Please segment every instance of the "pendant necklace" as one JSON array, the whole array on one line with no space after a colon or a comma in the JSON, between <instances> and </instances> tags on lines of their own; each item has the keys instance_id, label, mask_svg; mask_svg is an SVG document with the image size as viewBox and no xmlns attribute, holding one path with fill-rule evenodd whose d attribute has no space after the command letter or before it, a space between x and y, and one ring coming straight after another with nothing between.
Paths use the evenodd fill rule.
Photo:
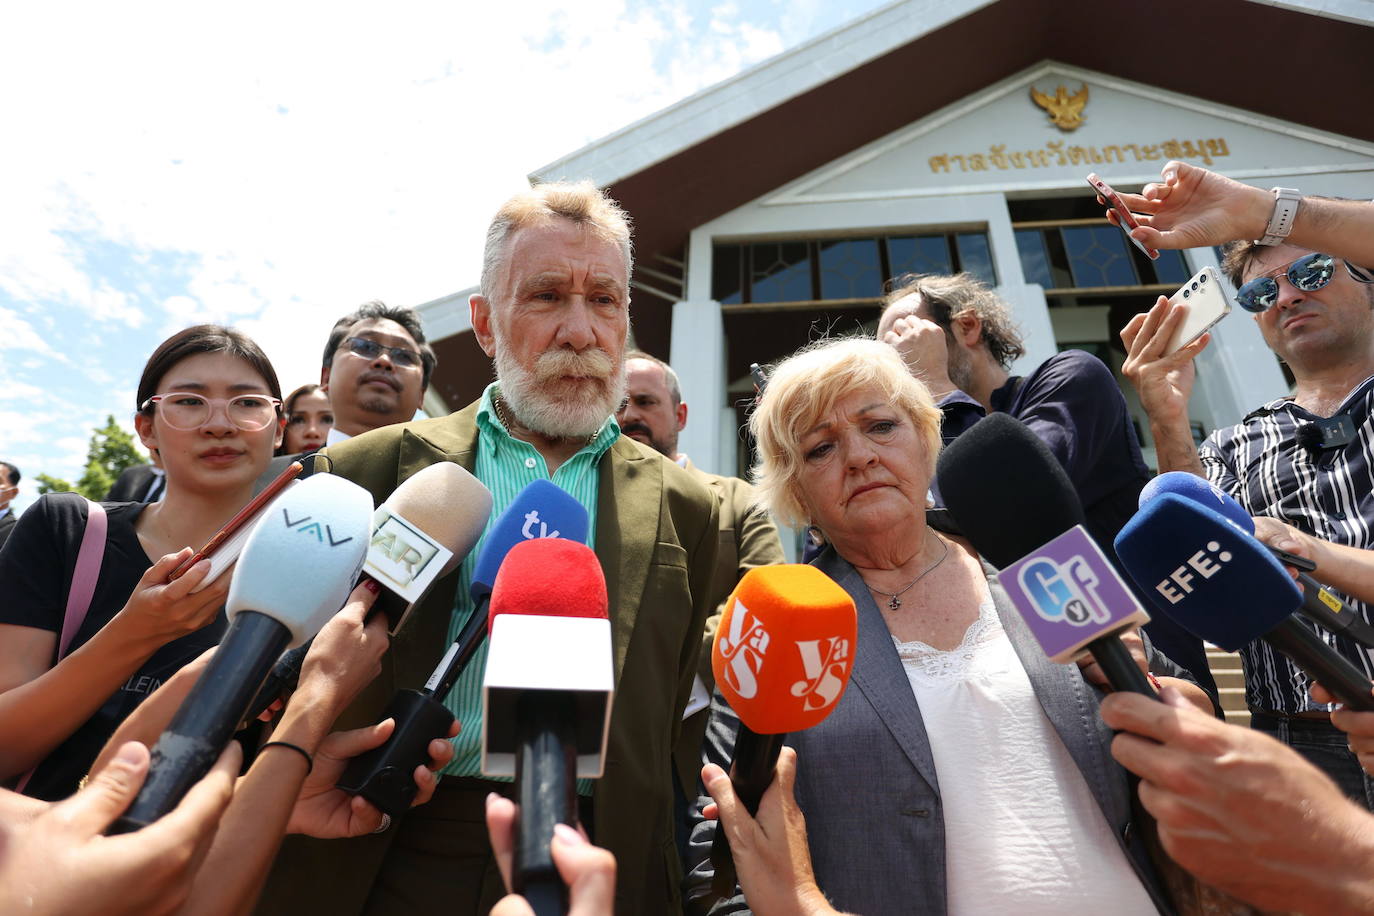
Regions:
<instances>
[{"instance_id":1,"label":"pendant necklace","mask_svg":"<svg viewBox=\"0 0 1374 916\"><path fill-rule=\"evenodd\" d=\"M894 593L888 593L880 590L865 582L866 586L874 593L889 599L887 603L888 608L895 611L903 605L900 596L909 590L923 578L938 567L948 557L948 542L937 534L936 538L941 542L943 549L941 557L928 567L910 582Z\"/></svg>"}]
</instances>

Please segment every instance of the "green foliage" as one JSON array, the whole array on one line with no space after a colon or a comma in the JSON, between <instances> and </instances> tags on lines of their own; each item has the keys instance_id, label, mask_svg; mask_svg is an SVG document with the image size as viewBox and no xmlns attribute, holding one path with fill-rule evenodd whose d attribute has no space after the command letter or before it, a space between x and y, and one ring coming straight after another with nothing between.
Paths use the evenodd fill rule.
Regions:
<instances>
[{"instance_id":1,"label":"green foliage","mask_svg":"<svg viewBox=\"0 0 1374 916\"><path fill-rule=\"evenodd\" d=\"M134 444L134 436L119 427L111 414L104 426L94 430L88 450L87 463L81 477L74 486L67 481L44 474L36 475L39 493L76 491L93 500L101 500L121 473L129 467L147 463Z\"/></svg>"}]
</instances>

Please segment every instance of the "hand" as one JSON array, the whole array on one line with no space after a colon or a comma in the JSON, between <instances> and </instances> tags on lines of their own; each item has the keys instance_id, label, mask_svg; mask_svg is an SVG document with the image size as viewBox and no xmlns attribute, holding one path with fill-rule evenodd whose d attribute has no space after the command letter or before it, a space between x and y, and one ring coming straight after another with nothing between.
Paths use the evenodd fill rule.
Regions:
<instances>
[{"instance_id":1,"label":"hand","mask_svg":"<svg viewBox=\"0 0 1374 916\"><path fill-rule=\"evenodd\" d=\"M933 398L939 399L957 388L948 377L948 341L946 333L939 325L912 314L897 319L891 328L883 334L882 341L897 350L912 375L926 385Z\"/></svg>"},{"instance_id":2,"label":"hand","mask_svg":"<svg viewBox=\"0 0 1374 916\"><path fill-rule=\"evenodd\" d=\"M1121 194L1123 202L1137 217L1140 227L1132 231L1131 236L1149 247L1164 249L1179 249L1220 245L1237 239L1256 239L1263 235L1273 208L1273 194L1238 182L1206 169L1177 161L1169 161L1163 168L1161 181L1146 185L1141 194ZM1109 210L1108 219L1119 225L1115 212Z\"/></svg>"},{"instance_id":3,"label":"hand","mask_svg":"<svg viewBox=\"0 0 1374 916\"><path fill-rule=\"evenodd\" d=\"M1167 854L1202 881L1265 909L1311 912L1347 911L1348 903L1336 907L1324 894L1342 892L1341 879L1363 880L1374 843L1374 818L1346 798L1330 779L1289 748L1259 732L1227 724L1190 707L1177 692L1167 687L1156 701L1131 693L1112 694L1103 701L1100 714L1108 725L1123 732L1112 741L1114 759L1141 777L1140 802L1158 821L1160 840Z\"/></svg>"},{"instance_id":4,"label":"hand","mask_svg":"<svg viewBox=\"0 0 1374 916\"><path fill-rule=\"evenodd\" d=\"M1195 378L1194 359L1210 342L1210 334L1204 334L1197 340L1166 356L1163 351L1185 316L1184 306L1172 307L1166 297L1161 296L1149 312L1135 315L1119 334L1128 354L1121 370L1135 385L1142 404L1152 422L1187 422L1188 403Z\"/></svg>"},{"instance_id":5,"label":"hand","mask_svg":"<svg viewBox=\"0 0 1374 916\"><path fill-rule=\"evenodd\" d=\"M760 801L757 817L751 816L735 794L732 783L721 767L710 763L702 768L702 780L715 802L702 809L706 819L721 819L717 829L726 831L742 891L754 912L803 916L818 916L835 913L816 885L810 855L805 821L794 797L796 753L792 747L784 747L779 755L774 778Z\"/></svg>"},{"instance_id":6,"label":"hand","mask_svg":"<svg viewBox=\"0 0 1374 916\"><path fill-rule=\"evenodd\" d=\"M1357 756L1360 764L1368 774L1374 775L1374 712L1353 710L1343 707L1332 712L1332 724L1347 733L1350 750ZM1310 689L1310 694L1317 703L1332 704L1339 702L1333 695L1319 684L1314 683Z\"/></svg>"},{"instance_id":7,"label":"hand","mask_svg":"<svg viewBox=\"0 0 1374 916\"><path fill-rule=\"evenodd\" d=\"M35 914L137 914L141 916L174 912L186 901L195 873L209 848L221 815L229 803L241 755L236 744L231 744L210 771L169 814L136 833L107 837L101 834L134 799L148 772L149 752L145 746L130 741L76 795L51 807L17 830L12 827L0 850L0 912Z\"/></svg>"},{"instance_id":8,"label":"hand","mask_svg":"<svg viewBox=\"0 0 1374 916\"><path fill-rule=\"evenodd\" d=\"M325 839L360 836L373 832L382 822L382 812L361 796L353 796L339 789L335 785L353 758L384 744L394 730L395 720L388 718L377 725L330 734L321 744L314 756L314 766L303 785L285 831ZM428 746L430 762L416 767L414 777L419 791L411 807L427 803L438 785L438 771L452 759L454 751L450 741L436 738ZM459 724L455 721L447 736L451 738L458 734Z\"/></svg>"},{"instance_id":9,"label":"hand","mask_svg":"<svg viewBox=\"0 0 1374 916\"><path fill-rule=\"evenodd\" d=\"M354 588L343 608L321 628L314 638L302 664L298 685L290 701L299 704L308 702L322 704L333 714L325 714L330 725L339 714L381 671L380 661L389 645L385 615L379 614L364 624L367 614L377 599L379 585L369 577Z\"/></svg>"},{"instance_id":10,"label":"hand","mask_svg":"<svg viewBox=\"0 0 1374 916\"><path fill-rule=\"evenodd\" d=\"M167 582L167 578L178 565L193 554L189 546L174 554L165 555L144 573L129 599L111 623L132 632L155 647L159 647L179 637L199 630L214 620L226 597L231 577L224 574L198 592L192 592L206 577L211 567L210 560L201 560L174 582Z\"/></svg>"},{"instance_id":11,"label":"hand","mask_svg":"<svg viewBox=\"0 0 1374 916\"><path fill-rule=\"evenodd\" d=\"M569 916L613 916L616 863L610 852L590 844L581 828L574 829L564 824L557 824L551 846L552 857L562 879L569 888L570 904ZM517 810L514 802L493 793L487 797L486 817L492 848L506 886L510 889L513 854L513 834ZM492 910L490 916L535 916L525 898L515 894L508 894Z\"/></svg>"},{"instance_id":12,"label":"hand","mask_svg":"<svg viewBox=\"0 0 1374 916\"><path fill-rule=\"evenodd\" d=\"M1261 542L1267 545L1318 563L1318 545L1314 539L1285 523L1273 518L1262 516L1257 516L1253 518L1255 527L1254 536ZM1298 576L1298 570L1294 567L1285 565L1285 568L1295 580Z\"/></svg>"},{"instance_id":13,"label":"hand","mask_svg":"<svg viewBox=\"0 0 1374 916\"><path fill-rule=\"evenodd\" d=\"M1150 673L1143 640L1138 628L1132 628L1117 634L1142 672L1146 674ZM1086 655L1076 660L1085 680L1098 687L1110 690L1112 686L1105 672L1092 655Z\"/></svg>"}]
</instances>

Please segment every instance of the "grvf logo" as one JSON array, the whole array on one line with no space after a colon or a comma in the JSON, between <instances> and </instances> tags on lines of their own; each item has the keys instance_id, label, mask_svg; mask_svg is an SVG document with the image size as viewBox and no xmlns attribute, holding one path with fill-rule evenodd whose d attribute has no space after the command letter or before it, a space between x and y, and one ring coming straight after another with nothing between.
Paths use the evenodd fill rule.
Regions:
<instances>
[{"instance_id":1,"label":"grvf logo","mask_svg":"<svg viewBox=\"0 0 1374 916\"><path fill-rule=\"evenodd\" d=\"M823 656L821 649L822 639L796 642L802 660L805 679L794 683L791 688L792 695L803 699L804 708L808 711L823 709L835 702L845 686L850 657L848 640L841 637L831 637L825 640L827 645Z\"/></svg>"},{"instance_id":2,"label":"grvf logo","mask_svg":"<svg viewBox=\"0 0 1374 916\"><path fill-rule=\"evenodd\" d=\"M333 536L331 527L327 524L322 526L318 521L312 521L312 516L306 516L294 521L290 518L288 509L283 507L282 512L287 527L296 529L298 533L314 534L320 543L328 543L330 547L336 547L352 540L352 536L337 540Z\"/></svg>"},{"instance_id":3,"label":"grvf logo","mask_svg":"<svg viewBox=\"0 0 1374 916\"><path fill-rule=\"evenodd\" d=\"M729 631L719 636L719 649L726 663L725 670L730 687L742 698L749 699L754 697L758 690L757 674L761 669L770 641L770 636L756 617L749 623L750 612L737 598L731 617Z\"/></svg>"},{"instance_id":4,"label":"grvf logo","mask_svg":"<svg viewBox=\"0 0 1374 916\"><path fill-rule=\"evenodd\" d=\"M538 510L532 510L524 515L525 523L521 530L522 536L527 539L546 538L557 538L561 533L557 530L550 532L546 523L539 518ZM538 527L538 533L534 533L536 523Z\"/></svg>"},{"instance_id":5,"label":"grvf logo","mask_svg":"<svg viewBox=\"0 0 1374 916\"><path fill-rule=\"evenodd\" d=\"M1080 555L1071 557L1061 565L1048 558L1037 558L1021 568L1018 578L1019 585L1042 618L1055 622L1063 621L1075 626L1085 626L1092 622L1107 623L1113 618L1111 612L1097 594L1098 579L1085 558Z\"/></svg>"},{"instance_id":6,"label":"grvf logo","mask_svg":"<svg viewBox=\"0 0 1374 916\"><path fill-rule=\"evenodd\" d=\"M1193 591L1192 583L1197 576L1208 580L1222 569L1222 565L1232 560L1232 553L1221 550L1221 544L1216 541L1209 541L1204 550L1199 550L1189 558L1185 564L1178 567L1154 587L1170 604L1176 604ZM1215 554L1216 563L1208 554Z\"/></svg>"}]
</instances>

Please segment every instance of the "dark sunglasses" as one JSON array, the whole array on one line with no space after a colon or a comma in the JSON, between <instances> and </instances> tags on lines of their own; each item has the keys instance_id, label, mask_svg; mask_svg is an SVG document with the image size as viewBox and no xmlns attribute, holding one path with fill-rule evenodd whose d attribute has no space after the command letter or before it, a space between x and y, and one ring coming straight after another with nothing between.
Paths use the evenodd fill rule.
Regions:
<instances>
[{"instance_id":1,"label":"dark sunglasses","mask_svg":"<svg viewBox=\"0 0 1374 916\"><path fill-rule=\"evenodd\" d=\"M1282 272L1296 289L1305 292L1313 292L1326 286L1332 279L1335 269L1335 259L1324 253L1311 253L1295 260ZM1253 313L1265 312L1277 302L1279 294L1277 278L1265 276L1253 279L1243 285L1238 292L1236 298L1241 307Z\"/></svg>"},{"instance_id":2,"label":"dark sunglasses","mask_svg":"<svg viewBox=\"0 0 1374 916\"><path fill-rule=\"evenodd\" d=\"M392 362L396 365L403 368L413 368L420 367L422 363L420 354L413 350L407 348L386 346L369 339L357 337L349 337L344 341L344 345L351 352L369 361L374 360L384 351L388 353Z\"/></svg>"}]
</instances>

